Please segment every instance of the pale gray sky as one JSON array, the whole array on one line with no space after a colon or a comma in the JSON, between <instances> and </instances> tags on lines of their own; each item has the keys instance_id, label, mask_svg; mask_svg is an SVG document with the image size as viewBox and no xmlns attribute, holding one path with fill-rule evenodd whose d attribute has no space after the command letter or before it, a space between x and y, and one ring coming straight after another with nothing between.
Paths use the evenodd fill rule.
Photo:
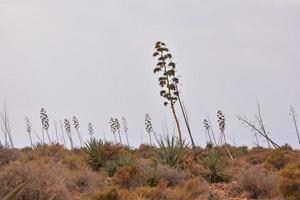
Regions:
<instances>
[{"instance_id":1,"label":"pale gray sky","mask_svg":"<svg viewBox=\"0 0 300 200\"><path fill-rule=\"evenodd\" d=\"M169 110L162 105L163 101L159 95L158 77L151 72L156 61L152 56L154 44L158 39L166 42L174 57L181 77L183 96L189 112L196 143L204 145L205 138L202 122L208 112L217 130L215 114L219 108L225 113L227 121L227 134L235 138L237 143L251 145L253 140L252 134L239 123L236 117L240 113L252 118L256 111L256 99L260 100L264 119L272 138L280 144L287 142L297 147L296 136L289 114L289 105L293 104L300 114L300 91L299 87L300 61L300 1L294 0L217 0L197 1L157 0L147 1L135 0L121 1L109 0L105 1L93 0L86 1L80 0L0 0L0 102L7 102L15 143L19 146L29 145L28 137L25 133L24 119L25 115L30 116L34 128L39 132L41 128L39 114L41 106L47 109L51 122L75 115L80 119L82 133L86 130L88 121L93 122L97 136L101 137L105 129L107 137L112 138L108 123L110 117L126 116L129 124L129 132L131 143L137 145L140 141L140 133L144 128L144 114L148 111L153 119L154 128L161 132L161 123L165 118L172 130L173 122ZM0 138L3 143L3 133L0 131ZM144 141L148 138L144 133Z\"/></svg>"}]
</instances>

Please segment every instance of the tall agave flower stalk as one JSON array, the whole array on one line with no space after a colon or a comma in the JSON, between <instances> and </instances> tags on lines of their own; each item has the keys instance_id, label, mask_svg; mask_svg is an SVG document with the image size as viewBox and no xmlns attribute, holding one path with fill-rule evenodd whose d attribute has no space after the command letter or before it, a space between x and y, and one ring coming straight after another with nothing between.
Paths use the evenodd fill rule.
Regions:
<instances>
[{"instance_id":1,"label":"tall agave flower stalk","mask_svg":"<svg viewBox=\"0 0 300 200\"><path fill-rule=\"evenodd\" d=\"M31 132L32 134L32 125L30 121L29 117L25 117L25 120L26 130L29 136L31 146L33 149L33 144L32 137Z\"/></svg>"},{"instance_id":2,"label":"tall agave flower stalk","mask_svg":"<svg viewBox=\"0 0 300 200\"><path fill-rule=\"evenodd\" d=\"M151 136L152 126L151 119L148 113L146 113L145 116L145 125L146 131L149 135L149 140L151 147L152 145L152 140Z\"/></svg>"},{"instance_id":3,"label":"tall agave flower stalk","mask_svg":"<svg viewBox=\"0 0 300 200\"><path fill-rule=\"evenodd\" d=\"M43 108L42 107L40 114L40 116L42 124L42 131L45 131L47 135L49 143L50 145L52 142L50 138L48 130L49 128L49 120L46 110Z\"/></svg>"},{"instance_id":4,"label":"tall agave flower stalk","mask_svg":"<svg viewBox=\"0 0 300 200\"><path fill-rule=\"evenodd\" d=\"M207 119L204 119L204 122L203 122L205 130L206 130L206 133L209 138L209 140L210 144L214 145L214 144L211 137L210 132L210 127L209 123Z\"/></svg>"},{"instance_id":5,"label":"tall agave flower stalk","mask_svg":"<svg viewBox=\"0 0 300 200\"><path fill-rule=\"evenodd\" d=\"M295 128L299 144L300 146L300 137L299 133L298 128L296 117L296 112L293 106L290 106L290 115L292 118Z\"/></svg>"},{"instance_id":6,"label":"tall agave flower stalk","mask_svg":"<svg viewBox=\"0 0 300 200\"><path fill-rule=\"evenodd\" d=\"M111 131L112 132L114 137L115 143L117 143L116 134L117 130L115 122L115 119L114 118L110 118L110 123L109 121L110 125Z\"/></svg>"},{"instance_id":7,"label":"tall agave flower stalk","mask_svg":"<svg viewBox=\"0 0 300 200\"><path fill-rule=\"evenodd\" d=\"M72 136L71 131L71 125L68 119L66 119L64 120L65 130L68 136L70 141L71 149L75 148L74 147Z\"/></svg>"},{"instance_id":8,"label":"tall agave flower stalk","mask_svg":"<svg viewBox=\"0 0 300 200\"><path fill-rule=\"evenodd\" d=\"M120 131L121 126L118 119L116 117L115 120L115 125L119 138L120 143L122 146L122 140L121 136Z\"/></svg>"},{"instance_id":9,"label":"tall agave flower stalk","mask_svg":"<svg viewBox=\"0 0 300 200\"><path fill-rule=\"evenodd\" d=\"M1 127L4 133L5 137L5 147L9 147L10 146L14 148L13 138L12 137L10 125L9 119L7 111L6 103L4 103L4 111L5 112L1 113L1 119L2 117L3 126L1 123Z\"/></svg>"},{"instance_id":10,"label":"tall agave flower stalk","mask_svg":"<svg viewBox=\"0 0 300 200\"><path fill-rule=\"evenodd\" d=\"M57 124L55 120L54 123L55 131L56 137L56 141L59 145L60 144L59 137L58 138L58 133Z\"/></svg>"},{"instance_id":11,"label":"tall agave flower stalk","mask_svg":"<svg viewBox=\"0 0 300 200\"><path fill-rule=\"evenodd\" d=\"M169 50L164 43L159 41L155 46L155 51L153 55L154 57L158 57L158 62L154 69L154 73L160 73L158 80L161 88L160 94L165 100L164 104L165 106L169 105L172 111L173 116L175 121L178 133L179 138L179 142L182 143L182 133L175 107L177 100L179 100L180 107L184 118L185 122L193 147L195 147L188 120L186 111L180 97L179 92L178 83L179 85L179 79L176 75L176 66L174 62L172 62L172 56L169 52Z\"/></svg>"},{"instance_id":12,"label":"tall agave flower stalk","mask_svg":"<svg viewBox=\"0 0 300 200\"><path fill-rule=\"evenodd\" d=\"M128 137L128 124L126 119L123 115L122 120L123 130L126 136L127 144L129 147L130 145Z\"/></svg>"},{"instance_id":13,"label":"tall agave flower stalk","mask_svg":"<svg viewBox=\"0 0 300 200\"><path fill-rule=\"evenodd\" d=\"M61 134L61 138L65 147L67 147L66 144L65 135L64 137L65 134L64 133L63 124L61 120L60 121Z\"/></svg>"},{"instance_id":14,"label":"tall agave flower stalk","mask_svg":"<svg viewBox=\"0 0 300 200\"><path fill-rule=\"evenodd\" d=\"M88 131L91 139L94 138L94 134L93 125L91 122L89 122L88 127Z\"/></svg>"},{"instance_id":15,"label":"tall agave flower stalk","mask_svg":"<svg viewBox=\"0 0 300 200\"><path fill-rule=\"evenodd\" d=\"M217 113L218 122L219 128L221 132L221 134L223 137L224 141L224 145L228 154L232 161L233 159L233 157L229 150L227 146L227 143L225 133L225 116L222 112L222 111L219 110Z\"/></svg>"},{"instance_id":16,"label":"tall agave flower stalk","mask_svg":"<svg viewBox=\"0 0 300 200\"><path fill-rule=\"evenodd\" d=\"M153 128L152 124L152 120L149 114L147 112L145 115L145 127L146 131L149 135L150 145L152 145L152 141L151 136L153 134L157 143L159 143L158 137L157 136Z\"/></svg>"},{"instance_id":17,"label":"tall agave flower stalk","mask_svg":"<svg viewBox=\"0 0 300 200\"><path fill-rule=\"evenodd\" d=\"M73 116L72 120L73 122L74 127L76 131L80 142L80 145L82 148L83 144L83 140L79 131L79 127L80 125L79 120L75 117L77 116Z\"/></svg>"}]
</instances>

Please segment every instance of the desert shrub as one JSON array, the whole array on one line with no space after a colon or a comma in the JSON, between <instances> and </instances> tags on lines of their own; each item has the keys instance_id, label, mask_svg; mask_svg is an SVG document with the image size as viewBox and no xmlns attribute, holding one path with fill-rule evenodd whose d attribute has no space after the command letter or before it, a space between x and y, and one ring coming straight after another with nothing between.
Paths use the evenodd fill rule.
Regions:
<instances>
[{"instance_id":1,"label":"desert shrub","mask_svg":"<svg viewBox=\"0 0 300 200\"><path fill-rule=\"evenodd\" d=\"M105 184L104 181L104 177L100 174L96 172L94 172L88 169L82 169L79 171L73 171L66 177L66 181L65 181L67 189L73 194L80 193L84 193L86 194L91 193L96 190L100 188L103 188Z\"/></svg>"},{"instance_id":2,"label":"desert shrub","mask_svg":"<svg viewBox=\"0 0 300 200\"><path fill-rule=\"evenodd\" d=\"M300 199L300 162L296 162L298 163L292 163L288 165L280 172L279 187L279 188L281 192L284 196L285 197L290 200L296 200Z\"/></svg>"},{"instance_id":3,"label":"desert shrub","mask_svg":"<svg viewBox=\"0 0 300 200\"><path fill-rule=\"evenodd\" d=\"M290 156L288 155L288 151L279 149L275 149L275 150L271 152L269 156L267 158L265 162L266 166L274 167L275 169L279 170L285 167L285 165L289 163L291 160Z\"/></svg>"},{"instance_id":4,"label":"desert shrub","mask_svg":"<svg viewBox=\"0 0 300 200\"><path fill-rule=\"evenodd\" d=\"M167 185L168 186L174 186L182 184L187 180L193 176L188 172L184 170L167 166L168 165L158 165L155 170L154 173L154 177L155 177L160 181L164 181Z\"/></svg>"},{"instance_id":5,"label":"desert shrub","mask_svg":"<svg viewBox=\"0 0 300 200\"><path fill-rule=\"evenodd\" d=\"M137 150L135 151L135 155L139 158L143 158L147 159L154 156L154 147L150 145L145 144L141 144Z\"/></svg>"},{"instance_id":6,"label":"desert shrub","mask_svg":"<svg viewBox=\"0 0 300 200\"><path fill-rule=\"evenodd\" d=\"M85 152L87 156L86 160L87 162L93 170L98 170L103 166L105 162L109 160L113 160L118 158L118 153L119 147L115 146L110 143L106 142L104 142L95 138L91 138L85 145L84 152Z\"/></svg>"},{"instance_id":7,"label":"desert shrub","mask_svg":"<svg viewBox=\"0 0 300 200\"><path fill-rule=\"evenodd\" d=\"M198 196L206 194L209 189L208 184L204 183L201 179L197 178L192 178L194 179L191 179L186 182L185 183L183 188L189 195L191 199L194 198L198 197Z\"/></svg>"},{"instance_id":8,"label":"desert shrub","mask_svg":"<svg viewBox=\"0 0 300 200\"><path fill-rule=\"evenodd\" d=\"M155 156L155 161L162 164L167 165L171 167L178 167L182 164L185 159L186 153L186 148L188 147L184 142L183 140L182 144L175 136L167 136L163 138L161 138L158 142L158 146L155 150L154 148Z\"/></svg>"},{"instance_id":9,"label":"desert shrub","mask_svg":"<svg viewBox=\"0 0 300 200\"><path fill-rule=\"evenodd\" d=\"M255 147L246 155L245 156L243 160L249 163L254 165L263 164L269 156L271 151L268 149L264 149L261 147Z\"/></svg>"},{"instance_id":10,"label":"desert shrub","mask_svg":"<svg viewBox=\"0 0 300 200\"><path fill-rule=\"evenodd\" d=\"M52 157L57 161L62 159L66 156L66 152L67 152L62 145L56 144L52 144L54 145L43 145L35 147L32 153L33 153L34 159L39 159L41 157Z\"/></svg>"},{"instance_id":11,"label":"desert shrub","mask_svg":"<svg viewBox=\"0 0 300 200\"><path fill-rule=\"evenodd\" d=\"M20 194L19 194L17 199L28 200L41 200L48 199L56 194L56 200L63 199L69 199L70 195L64 184L65 168L60 164L56 163L52 161L48 161L48 164L40 163L36 163L32 162L24 164L23 163L15 162L11 163L1 170L0 177L0 197L2 197L21 183L29 181Z\"/></svg>"},{"instance_id":12,"label":"desert shrub","mask_svg":"<svg viewBox=\"0 0 300 200\"><path fill-rule=\"evenodd\" d=\"M204 166L210 171L210 172L207 178L209 182L215 183L220 182L224 182L228 181L230 177L229 175L226 171L226 167L225 162L221 156L215 151L212 151L208 153L208 155L203 161Z\"/></svg>"},{"instance_id":13,"label":"desert shrub","mask_svg":"<svg viewBox=\"0 0 300 200\"><path fill-rule=\"evenodd\" d=\"M195 163L191 165L188 168L189 172L194 176L199 177L199 176L205 178L205 177L209 177L210 173L210 171L205 167L201 164Z\"/></svg>"},{"instance_id":14,"label":"desert shrub","mask_svg":"<svg viewBox=\"0 0 300 200\"><path fill-rule=\"evenodd\" d=\"M84 169L86 166L86 164L84 158L81 156L74 155L70 155L63 158L62 163L68 167L68 169L75 171L76 170Z\"/></svg>"},{"instance_id":15,"label":"desert shrub","mask_svg":"<svg viewBox=\"0 0 300 200\"><path fill-rule=\"evenodd\" d=\"M141 185L142 185L146 182L145 177L144 170L135 165L131 165L129 166L119 167L116 173L113 178L114 183L122 187L129 188L135 187Z\"/></svg>"},{"instance_id":16,"label":"desert shrub","mask_svg":"<svg viewBox=\"0 0 300 200\"><path fill-rule=\"evenodd\" d=\"M20 152L16 149L12 149L3 147L4 148L0 148L0 166L6 164L7 164L11 161L17 160L20 156Z\"/></svg>"},{"instance_id":17,"label":"desert shrub","mask_svg":"<svg viewBox=\"0 0 300 200\"><path fill-rule=\"evenodd\" d=\"M92 197L92 200L120 200L119 194L116 188L112 188L108 189L104 191L102 191L96 194Z\"/></svg>"},{"instance_id":18,"label":"desert shrub","mask_svg":"<svg viewBox=\"0 0 300 200\"><path fill-rule=\"evenodd\" d=\"M241 170L236 174L237 184L231 189L239 192L245 192L248 197L251 198L269 198L274 197L275 194L277 189L277 177L273 172L269 171L266 170L262 165L258 165L252 166L248 164L248 165L243 166Z\"/></svg>"}]
</instances>

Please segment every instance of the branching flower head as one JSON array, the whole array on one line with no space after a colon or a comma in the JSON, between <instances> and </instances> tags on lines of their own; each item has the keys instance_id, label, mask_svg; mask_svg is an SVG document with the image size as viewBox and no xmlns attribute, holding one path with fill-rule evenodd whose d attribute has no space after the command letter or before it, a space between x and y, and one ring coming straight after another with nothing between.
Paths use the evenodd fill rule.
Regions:
<instances>
[{"instance_id":1,"label":"branching flower head","mask_svg":"<svg viewBox=\"0 0 300 200\"><path fill-rule=\"evenodd\" d=\"M79 128L79 124L80 126L79 121L76 117L77 116L73 116L72 119L73 124L76 130L80 129Z\"/></svg>"},{"instance_id":2,"label":"branching flower head","mask_svg":"<svg viewBox=\"0 0 300 200\"><path fill-rule=\"evenodd\" d=\"M225 117L221 110L218 110L217 115L218 121L217 121L219 125L220 130L223 132L225 131Z\"/></svg>"},{"instance_id":3,"label":"branching flower head","mask_svg":"<svg viewBox=\"0 0 300 200\"><path fill-rule=\"evenodd\" d=\"M150 133L154 130L153 129L150 115L147 113L145 115L145 127L147 132Z\"/></svg>"},{"instance_id":4,"label":"branching flower head","mask_svg":"<svg viewBox=\"0 0 300 200\"><path fill-rule=\"evenodd\" d=\"M40 116L42 124L42 128L47 131L49 127L49 120L46 110L43 108L42 107L40 114Z\"/></svg>"},{"instance_id":5,"label":"branching flower head","mask_svg":"<svg viewBox=\"0 0 300 200\"><path fill-rule=\"evenodd\" d=\"M179 93L177 85L178 85L179 81L178 77L176 75L176 66L174 62L172 62L172 56L169 52L169 50L166 46L165 43L158 41L155 46L155 51L153 55L154 57L158 57L158 62L154 69L154 73L158 73L159 75L159 79L158 77L159 84L162 89L159 94L165 99L164 105L167 106L169 103L171 107L175 104L178 99Z\"/></svg>"},{"instance_id":6,"label":"branching flower head","mask_svg":"<svg viewBox=\"0 0 300 200\"><path fill-rule=\"evenodd\" d=\"M204 124L204 128L207 130L209 130L210 126L208 120L206 119L204 119L203 124Z\"/></svg>"},{"instance_id":7,"label":"branching flower head","mask_svg":"<svg viewBox=\"0 0 300 200\"><path fill-rule=\"evenodd\" d=\"M126 134L128 131L128 125L127 121L125 117L122 117L122 123L124 131Z\"/></svg>"},{"instance_id":8,"label":"branching flower head","mask_svg":"<svg viewBox=\"0 0 300 200\"><path fill-rule=\"evenodd\" d=\"M89 122L88 127L88 131L90 136L93 137L94 133L93 126L91 122Z\"/></svg>"},{"instance_id":9,"label":"branching flower head","mask_svg":"<svg viewBox=\"0 0 300 200\"><path fill-rule=\"evenodd\" d=\"M32 130L32 125L29 118L27 117L25 117L26 130L28 134L31 134Z\"/></svg>"},{"instance_id":10,"label":"branching flower head","mask_svg":"<svg viewBox=\"0 0 300 200\"><path fill-rule=\"evenodd\" d=\"M69 137L71 134L71 127L70 123L68 119L65 119L64 122L64 124L66 132L68 135Z\"/></svg>"}]
</instances>

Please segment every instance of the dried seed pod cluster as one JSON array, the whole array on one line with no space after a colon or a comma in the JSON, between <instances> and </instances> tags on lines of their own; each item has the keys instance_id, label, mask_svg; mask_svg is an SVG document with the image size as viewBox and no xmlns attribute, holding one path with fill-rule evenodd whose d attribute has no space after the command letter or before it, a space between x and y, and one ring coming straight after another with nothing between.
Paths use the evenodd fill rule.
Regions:
<instances>
[{"instance_id":1,"label":"dried seed pod cluster","mask_svg":"<svg viewBox=\"0 0 300 200\"><path fill-rule=\"evenodd\" d=\"M151 119L150 115L147 113L145 115L145 127L147 132L150 133L153 131Z\"/></svg>"},{"instance_id":2,"label":"dried seed pod cluster","mask_svg":"<svg viewBox=\"0 0 300 200\"><path fill-rule=\"evenodd\" d=\"M79 128L79 124L80 126L79 121L76 117L77 116L73 116L72 119L73 124L76 130L80 129Z\"/></svg>"},{"instance_id":3,"label":"dried seed pod cluster","mask_svg":"<svg viewBox=\"0 0 300 200\"><path fill-rule=\"evenodd\" d=\"M29 118L27 117L25 117L26 130L28 134L31 134L32 130L32 125Z\"/></svg>"},{"instance_id":4,"label":"dried seed pod cluster","mask_svg":"<svg viewBox=\"0 0 300 200\"><path fill-rule=\"evenodd\" d=\"M217 121L219 125L220 130L223 132L225 131L225 117L221 110L218 110L217 115L218 121Z\"/></svg>"},{"instance_id":5,"label":"dried seed pod cluster","mask_svg":"<svg viewBox=\"0 0 300 200\"><path fill-rule=\"evenodd\" d=\"M92 123L89 122L88 126L88 130L90 137L93 137L94 133L93 127Z\"/></svg>"},{"instance_id":6,"label":"dried seed pod cluster","mask_svg":"<svg viewBox=\"0 0 300 200\"><path fill-rule=\"evenodd\" d=\"M40 114L40 116L42 124L42 128L47 131L49 127L49 120L46 110L43 108L42 107Z\"/></svg>"},{"instance_id":7,"label":"dried seed pod cluster","mask_svg":"<svg viewBox=\"0 0 300 200\"><path fill-rule=\"evenodd\" d=\"M210 126L208 120L206 119L204 119L203 125L204 123L204 128L207 130L209 130Z\"/></svg>"},{"instance_id":8,"label":"dried seed pod cluster","mask_svg":"<svg viewBox=\"0 0 300 200\"><path fill-rule=\"evenodd\" d=\"M172 62L172 56L169 52L169 50L166 46L165 43L158 41L155 46L155 51L153 55L154 57L158 57L158 61L155 67L153 72L155 73L159 73L159 79L158 77L159 84L162 89L159 94L166 100L163 105L167 106L169 103L171 107L172 107L178 99L179 94L177 85L179 81L178 77L176 77L176 66L174 62Z\"/></svg>"}]
</instances>

